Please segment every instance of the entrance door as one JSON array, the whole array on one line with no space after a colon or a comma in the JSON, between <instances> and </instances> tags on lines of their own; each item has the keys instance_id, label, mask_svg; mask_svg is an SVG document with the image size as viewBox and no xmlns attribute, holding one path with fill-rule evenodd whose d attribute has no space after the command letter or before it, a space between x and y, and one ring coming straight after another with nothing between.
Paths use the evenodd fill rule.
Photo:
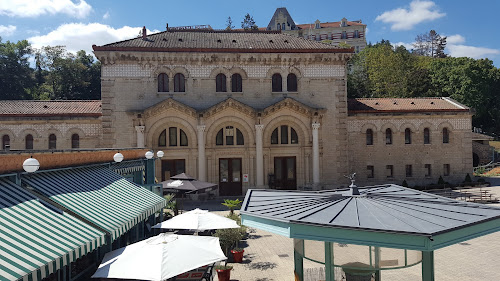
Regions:
<instances>
[{"instance_id":1,"label":"entrance door","mask_svg":"<svg viewBox=\"0 0 500 281\"><path fill-rule=\"evenodd\" d=\"M161 166L162 171L161 176L162 174L162 181L168 180L172 176L174 176L181 173L185 173L185 160L183 159L176 159L174 160L162 160L162 168Z\"/></svg>"},{"instance_id":2,"label":"entrance door","mask_svg":"<svg viewBox=\"0 0 500 281\"><path fill-rule=\"evenodd\" d=\"M219 161L219 196L238 196L242 194L242 176L241 165L242 161L241 158L220 158Z\"/></svg>"},{"instance_id":3,"label":"entrance door","mask_svg":"<svg viewBox=\"0 0 500 281\"><path fill-rule=\"evenodd\" d=\"M296 179L296 157L275 157L274 160L275 182L274 185L276 189L283 189L294 190L297 188Z\"/></svg>"}]
</instances>

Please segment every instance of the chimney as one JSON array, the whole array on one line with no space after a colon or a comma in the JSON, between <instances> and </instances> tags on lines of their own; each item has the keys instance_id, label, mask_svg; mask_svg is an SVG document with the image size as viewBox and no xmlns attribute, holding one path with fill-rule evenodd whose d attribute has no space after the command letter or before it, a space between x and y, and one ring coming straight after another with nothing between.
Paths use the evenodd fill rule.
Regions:
<instances>
[{"instance_id":1,"label":"chimney","mask_svg":"<svg viewBox=\"0 0 500 281\"><path fill-rule=\"evenodd\" d=\"M169 31L169 26L167 22L166 25L166 31Z\"/></svg>"},{"instance_id":2,"label":"chimney","mask_svg":"<svg viewBox=\"0 0 500 281\"><path fill-rule=\"evenodd\" d=\"M147 37L147 31L145 26L143 26L142 33L142 38L144 41Z\"/></svg>"}]
</instances>

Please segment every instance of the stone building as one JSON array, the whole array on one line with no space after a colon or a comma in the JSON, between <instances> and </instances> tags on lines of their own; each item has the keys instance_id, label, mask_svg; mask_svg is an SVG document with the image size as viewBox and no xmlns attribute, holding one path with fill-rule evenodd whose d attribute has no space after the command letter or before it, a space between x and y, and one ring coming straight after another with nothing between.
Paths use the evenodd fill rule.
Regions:
<instances>
[{"instance_id":1,"label":"stone building","mask_svg":"<svg viewBox=\"0 0 500 281\"><path fill-rule=\"evenodd\" d=\"M92 110L83 110L76 116L63 117L64 110L57 116L46 115L37 117L0 115L0 133L9 135L12 149L25 149L26 127L39 128L36 132L40 142L32 149L46 149L52 132L66 141L56 147L70 149L69 137L80 127L80 148L109 148L142 147L165 151L165 155L156 165L157 180L164 180L175 174L185 172L201 180L218 183L220 195L242 195L249 187L268 187L280 189L294 189L306 186L324 188L344 186L349 182L343 176L355 171L361 184L393 182L400 183L405 179L411 184L435 183L441 174L450 182L461 180L472 168L471 133L471 110L453 100L441 98L417 99L360 99L348 101L346 90L346 64L353 51L272 31L251 33L205 30L168 30L154 34L101 46L93 46L95 55L102 63L102 101L75 102L75 104L100 107L97 115L88 115ZM392 144L385 143L387 128L392 131ZM411 144L405 144L405 130L410 129ZM45 102L48 110L59 102ZM392 176L385 175L392 164ZM410 164L410 174L404 169ZM371 133L371 144L366 144Z\"/></svg>"},{"instance_id":2,"label":"stone building","mask_svg":"<svg viewBox=\"0 0 500 281\"><path fill-rule=\"evenodd\" d=\"M365 36L366 34L366 24L363 24L361 20L349 21L345 18L343 18L339 21L335 22L322 22L317 19L314 23L300 24L296 24L285 7L281 8L277 8L267 27L267 30L281 30L283 33L312 40L327 42L335 45L339 45L339 43L344 43L354 48L356 53L362 51L367 45Z\"/></svg>"}]
</instances>

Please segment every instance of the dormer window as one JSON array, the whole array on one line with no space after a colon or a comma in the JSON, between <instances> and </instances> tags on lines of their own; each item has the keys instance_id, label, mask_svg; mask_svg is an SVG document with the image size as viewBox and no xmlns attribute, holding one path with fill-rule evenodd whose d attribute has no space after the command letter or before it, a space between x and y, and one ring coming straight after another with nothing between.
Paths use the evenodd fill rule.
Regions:
<instances>
[{"instance_id":1,"label":"dormer window","mask_svg":"<svg viewBox=\"0 0 500 281\"><path fill-rule=\"evenodd\" d=\"M344 17L341 21L341 27L346 27L347 25L347 19L345 18Z\"/></svg>"},{"instance_id":2,"label":"dormer window","mask_svg":"<svg viewBox=\"0 0 500 281\"><path fill-rule=\"evenodd\" d=\"M315 29L319 29L322 27L320 25L320 21L318 20L316 20L315 23Z\"/></svg>"}]
</instances>

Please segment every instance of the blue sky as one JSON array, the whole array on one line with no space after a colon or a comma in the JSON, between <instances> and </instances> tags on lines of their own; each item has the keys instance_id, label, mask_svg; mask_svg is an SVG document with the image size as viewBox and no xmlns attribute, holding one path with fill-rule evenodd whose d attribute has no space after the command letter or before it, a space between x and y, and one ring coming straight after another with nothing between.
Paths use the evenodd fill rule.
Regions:
<instances>
[{"instance_id":1,"label":"blue sky","mask_svg":"<svg viewBox=\"0 0 500 281\"><path fill-rule=\"evenodd\" d=\"M432 1L404 0L319 1L283 1L279 0L229 1L216 0L212 1L173 1L169 0L157 1L149 1L73 0L0 0L0 35L4 41L8 40L13 41L28 39L34 47L49 45L65 45L70 52L83 49L90 53L92 44L100 45L138 36L141 27L145 25L150 32L165 30L166 22L171 26L200 25L208 24L215 28L224 28L228 15L232 18L235 26L239 27L245 14L250 12L259 27L267 26L276 8L286 7L296 23L311 23L318 19L322 21L338 21L345 16L349 20L361 20L368 26L367 41L374 43L383 39L410 47L416 36L433 29L442 35L448 36L447 53L453 56L466 56L476 58L488 58L494 61L496 67L500 66L500 40L497 17L500 6L500 1L492 0L436 0Z\"/></svg>"}]
</instances>

